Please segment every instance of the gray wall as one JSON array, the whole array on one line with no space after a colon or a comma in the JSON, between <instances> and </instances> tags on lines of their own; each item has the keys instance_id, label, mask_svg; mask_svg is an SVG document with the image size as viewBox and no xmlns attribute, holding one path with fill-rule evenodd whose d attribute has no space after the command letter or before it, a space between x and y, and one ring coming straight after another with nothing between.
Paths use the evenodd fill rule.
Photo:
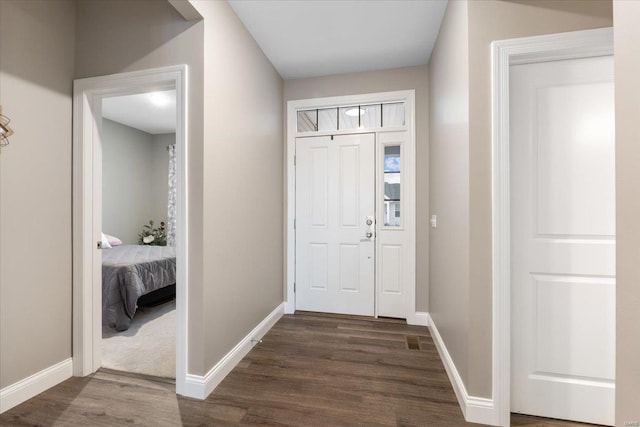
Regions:
<instances>
[{"instance_id":1,"label":"gray wall","mask_svg":"<svg viewBox=\"0 0 640 427\"><path fill-rule=\"evenodd\" d=\"M189 65L189 199L189 373L203 375L282 301L282 213L282 80L226 2L195 2L204 21L186 22L168 2L137 0L103 2L87 0L77 3L76 72L79 78L184 63ZM220 208L223 200L227 208Z\"/></svg>"},{"instance_id":2,"label":"gray wall","mask_svg":"<svg viewBox=\"0 0 640 427\"><path fill-rule=\"evenodd\" d=\"M74 1L10 1L2 0L0 4L0 101L15 133L0 154L0 389L71 357L71 196L72 92L74 41Z\"/></svg>"},{"instance_id":3,"label":"gray wall","mask_svg":"<svg viewBox=\"0 0 640 427\"><path fill-rule=\"evenodd\" d=\"M483 1L469 1L469 64L470 70L469 115L469 173L470 233L469 237L470 261L470 301L469 322L471 327L469 331L469 377L468 392L478 396L491 396L491 324L492 284L491 190L491 79L490 42L497 40L612 26L612 4L610 0L571 1L539 0L515 0L511 1L487 0Z\"/></svg>"},{"instance_id":4,"label":"gray wall","mask_svg":"<svg viewBox=\"0 0 640 427\"><path fill-rule=\"evenodd\" d=\"M638 314L640 303L640 287L637 282L640 277L640 222L640 173L638 169L640 162L640 104L637 99L640 94L640 45L638 41L640 37L640 2L616 0L613 4L614 22L615 97L616 107L616 191L617 261L616 380L616 426L623 426L625 421L640 421L640 320Z\"/></svg>"},{"instance_id":5,"label":"gray wall","mask_svg":"<svg viewBox=\"0 0 640 427\"><path fill-rule=\"evenodd\" d=\"M286 103L290 100L346 95L414 89L416 96L416 190L417 194L416 207L416 222L417 226L416 247L417 266L416 277L417 294L416 307L418 311L427 311L429 298L429 267L428 263L429 251L428 235L429 225L429 176L428 167L429 163L428 130L429 125L428 100L428 87L427 66L414 66L387 70L327 76L284 81L284 101L283 108L286 112ZM286 156L286 146L284 150Z\"/></svg>"},{"instance_id":6,"label":"gray wall","mask_svg":"<svg viewBox=\"0 0 640 427\"><path fill-rule=\"evenodd\" d=\"M205 21L185 21L168 2L138 0L32 1L1 1L2 102L17 132L10 147L0 154L2 195L1 216L2 245L1 292L2 377L0 383L3 387L71 356L71 95L73 79L179 64L189 65L188 179L189 183L189 373L203 375L282 301L283 276L282 175L282 80L225 1L197 3L206 20L207 41L205 45ZM219 206L220 200L227 200L234 215L228 215ZM208 60L206 85L204 77L204 59ZM44 302L25 312L24 306L33 307L34 301ZM35 256L39 269L30 268ZM247 126L246 117L254 120Z\"/></svg>"},{"instance_id":7,"label":"gray wall","mask_svg":"<svg viewBox=\"0 0 640 427\"><path fill-rule=\"evenodd\" d=\"M204 238L204 303L206 310L204 318L205 364L207 370L216 363L283 301L283 163L282 104L283 82L279 75L227 3L211 1L194 3L205 20L205 93L204 199L205 222L202 230Z\"/></svg>"},{"instance_id":8,"label":"gray wall","mask_svg":"<svg viewBox=\"0 0 640 427\"><path fill-rule=\"evenodd\" d=\"M430 272L430 297L429 312L441 335L464 383L468 384L469 277L469 75L467 3L462 1L449 2L429 66L430 112L430 199L431 213L437 215L437 229L431 229L429 258Z\"/></svg>"},{"instance_id":9,"label":"gray wall","mask_svg":"<svg viewBox=\"0 0 640 427\"><path fill-rule=\"evenodd\" d=\"M107 119L102 120L102 182L103 186L102 203L102 230L121 239L126 244L137 244L142 227L152 219L156 225L167 220L168 154L166 146L175 142L175 134L153 135Z\"/></svg>"},{"instance_id":10,"label":"gray wall","mask_svg":"<svg viewBox=\"0 0 640 427\"><path fill-rule=\"evenodd\" d=\"M465 268L456 257L432 259L432 268L438 269L431 282L432 299L430 309L435 315L434 319L439 329L441 323L445 331L443 338L462 376L469 395L490 397L492 393L492 331L492 300L491 177L491 81L490 42L497 40L610 26L612 22L612 2L605 0L559 2L551 0L472 1L460 0L466 2L468 26L468 68L469 72L468 107L468 149L460 148L460 154L468 153L468 169L460 171L469 183L449 179L444 169L432 171L431 194L443 194L463 192L460 199L468 198L468 219L460 215L455 224L466 228L468 220L468 236L464 241L453 245L442 239L433 238L429 253L443 254L469 251L468 277L461 278L458 269ZM450 51L432 57L430 67L432 71L444 65L445 55L454 54ZM466 125L462 118L462 124L443 122L453 132L459 132L462 143ZM441 307L438 301L445 300L450 304L459 299L461 304L451 312ZM446 42L447 27L452 24L445 20L436 47ZM449 3L448 9L458 10L464 16L463 6L457 1ZM441 105L446 99L438 100L434 98L431 103ZM432 235L441 233L440 227ZM434 200L434 209L440 208Z\"/></svg>"},{"instance_id":11,"label":"gray wall","mask_svg":"<svg viewBox=\"0 0 640 427\"><path fill-rule=\"evenodd\" d=\"M204 374L203 325L203 239L202 235L203 221L203 152L204 148L203 121L204 77L203 73L204 21L186 21L167 1L123 0L84 0L76 3L76 46L75 69L77 78L89 77L186 63L189 67L188 119L187 128L189 139L188 143L189 219L189 245L190 263L188 267L189 281L189 373Z\"/></svg>"}]
</instances>

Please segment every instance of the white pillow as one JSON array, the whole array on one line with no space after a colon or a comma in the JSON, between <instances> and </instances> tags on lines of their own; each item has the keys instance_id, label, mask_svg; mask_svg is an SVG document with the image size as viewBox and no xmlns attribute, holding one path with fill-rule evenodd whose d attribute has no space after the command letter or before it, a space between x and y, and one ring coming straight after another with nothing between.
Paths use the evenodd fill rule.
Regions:
<instances>
[{"instance_id":1,"label":"white pillow","mask_svg":"<svg viewBox=\"0 0 640 427\"><path fill-rule=\"evenodd\" d=\"M105 237L106 235L106 238L111 247L122 245L123 242L118 238L114 236L108 234L104 234Z\"/></svg>"},{"instance_id":2,"label":"white pillow","mask_svg":"<svg viewBox=\"0 0 640 427\"><path fill-rule=\"evenodd\" d=\"M112 248L107 238L104 233L101 233L101 245L102 249L105 249Z\"/></svg>"}]
</instances>

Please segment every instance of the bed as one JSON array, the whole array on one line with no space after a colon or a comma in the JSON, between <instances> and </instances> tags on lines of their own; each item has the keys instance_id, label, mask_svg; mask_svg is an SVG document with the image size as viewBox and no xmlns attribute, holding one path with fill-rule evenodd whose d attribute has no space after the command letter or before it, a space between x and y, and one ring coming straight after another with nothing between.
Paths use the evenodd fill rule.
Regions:
<instances>
[{"instance_id":1,"label":"bed","mask_svg":"<svg viewBox=\"0 0 640 427\"><path fill-rule=\"evenodd\" d=\"M174 248L166 246L121 245L102 250L102 311L103 325L113 327L120 332L128 329L136 311L138 298L149 293L176 283L176 260Z\"/></svg>"}]
</instances>

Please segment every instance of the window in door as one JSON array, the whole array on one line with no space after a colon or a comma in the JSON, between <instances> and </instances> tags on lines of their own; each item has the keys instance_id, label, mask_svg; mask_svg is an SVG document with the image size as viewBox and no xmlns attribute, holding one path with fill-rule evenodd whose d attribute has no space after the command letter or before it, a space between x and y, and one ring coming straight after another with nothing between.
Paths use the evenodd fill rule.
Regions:
<instances>
[{"instance_id":1,"label":"window in door","mask_svg":"<svg viewBox=\"0 0 640 427\"><path fill-rule=\"evenodd\" d=\"M362 105L357 105L297 111L297 129L298 133L332 132L340 130L375 129L405 126L405 102L400 102Z\"/></svg>"},{"instance_id":2,"label":"window in door","mask_svg":"<svg viewBox=\"0 0 640 427\"><path fill-rule=\"evenodd\" d=\"M384 147L384 227L401 227L401 149L400 145L390 145Z\"/></svg>"}]
</instances>

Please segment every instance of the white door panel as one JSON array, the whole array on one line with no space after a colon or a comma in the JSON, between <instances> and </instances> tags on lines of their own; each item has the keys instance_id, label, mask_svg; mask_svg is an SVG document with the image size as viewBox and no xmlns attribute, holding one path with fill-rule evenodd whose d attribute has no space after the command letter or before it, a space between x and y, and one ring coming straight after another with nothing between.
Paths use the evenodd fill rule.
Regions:
<instances>
[{"instance_id":1,"label":"white door panel","mask_svg":"<svg viewBox=\"0 0 640 427\"><path fill-rule=\"evenodd\" d=\"M382 294L397 295L403 295L403 279L402 275L403 265L403 249L402 245L392 244L381 244L382 251L381 260L381 286Z\"/></svg>"},{"instance_id":2,"label":"white door panel","mask_svg":"<svg viewBox=\"0 0 640 427\"><path fill-rule=\"evenodd\" d=\"M615 326L615 191L613 77L613 62L611 57L581 59L512 66L510 79L511 226L512 361L511 411L535 415L609 425L614 423Z\"/></svg>"},{"instance_id":3,"label":"white door panel","mask_svg":"<svg viewBox=\"0 0 640 427\"><path fill-rule=\"evenodd\" d=\"M361 134L329 137L296 138L296 309L302 310L374 316L374 240L366 235L370 230L366 223L368 217L374 218L375 148L375 134Z\"/></svg>"},{"instance_id":4,"label":"white door panel","mask_svg":"<svg viewBox=\"0 0 640 427\"><path fill-rule=\"evenodd\" d=\"M536 312L534 314L537 346L536 347L536 370L562 377L569 376L587 378L597 378L606 382L614 379L614 363L599 363L614 360L614 336L611 332L614 326L615 295L610 291L615 282L613 278L563 275L541 275L533 274Z\"/></svg>"},{"instance_id":5,"label":"white door panel","mask_svg":"<svg viewBox=\"0 0 640 427\"><path fill-rule=\"evenodd\" d=\"M397 318L407 318L407 288L411 282L409 275L410 270L414 265L409 258L407 225L410 217L413 213L405 196L409 193L407 189L411 181L408 177L408 154L407 132L390 132L379 134L378 161L382 167L378 179L378 224L377 245L379 253L377 270L378 292L378 315ZM389 168L387 164L387 152L390 147L394 154L393 167ZM392 194L386 194L386 189L391 182L400 188ZM388 200L390 196L397 199L391 202ZM395 173L386 173L392 169Z\"/></svg>"},{"instance_id":6,"label":"white door panel","mask_svg":"<svg viewBox=\"0 0 640 427\"><path fill-rule=\"evenodd\" d=\"M611 80L607 82L589 82L573 84L556 80L537 86L537 125L533 129L532 151L537 154L537 166L532 170L536 176L537 196L537 221L536 234L568 236L602 236L613 237L615 229L614 155L613 84ZM597 79L603 77L594 75L584 77ZM580 61L607 62L600 59Z\"/></svg>"}]
</instances>

